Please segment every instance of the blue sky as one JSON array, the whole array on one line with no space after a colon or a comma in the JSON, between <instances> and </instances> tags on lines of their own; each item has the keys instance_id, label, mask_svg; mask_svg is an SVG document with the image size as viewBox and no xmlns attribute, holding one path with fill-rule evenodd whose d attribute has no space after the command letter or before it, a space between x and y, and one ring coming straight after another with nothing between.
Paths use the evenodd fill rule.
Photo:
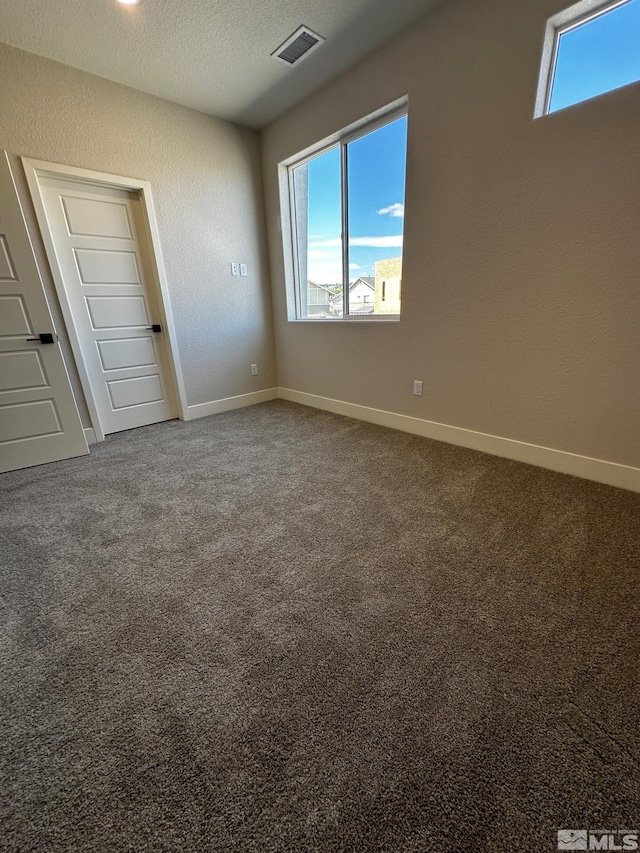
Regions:
<instances>
[{"instance_id":1,"label":"blue sky","mask_svg":"<svg viewBox=\"0 0 640 853\"><path fill-rule=\"evenodd\" d=\"M407 119L403 117L347 145L350 237L349 258L351 280L363 275L373 276L375 260L401 256L404 211ZM336 283L342 280L341 263L340 150L337 146L309 163L308 278L319 283Z\"/></svg>"},{"instance_id":2,"label":"blue sky","mask_svg":"<svg viewBox=\"0 0 640 853\"><path fill-rule=\"evenodd\" d=\"M615 89L640 79L640 0L630 0L622 5L603 14L583 25L568 31L560 37L555 77L550 108L551 112Z\"/></svg>"}]
</instances>

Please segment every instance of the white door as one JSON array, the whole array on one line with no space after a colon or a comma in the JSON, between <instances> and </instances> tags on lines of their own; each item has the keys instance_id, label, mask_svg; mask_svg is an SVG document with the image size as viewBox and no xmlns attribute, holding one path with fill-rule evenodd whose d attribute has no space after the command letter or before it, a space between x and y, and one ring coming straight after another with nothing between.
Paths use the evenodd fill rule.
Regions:
<instances>
[{"instance_id":1,"label":"white door","mask_svg":"<svg viewBox=\"0 0 640 853\"><path fill-rule=\"evenodd\" d=\"M62 357L6 153L0 153L0 472L87 454L88 449L78 412Z\"/></svg>"},{"instance_id":2,"label":"white door","mask_svg":"<svg viewBox=\"0 0 640 853\"><path fill-rule=\"evenodd\" d=\"M99 185L43 176L40 185L45 211L91 390L103 433L111 433L177 417L177 408L170 379L168 356L156 293L150 272L150 260L142 217L141 202L136 193Z\"/></svg>"}]
</instances>

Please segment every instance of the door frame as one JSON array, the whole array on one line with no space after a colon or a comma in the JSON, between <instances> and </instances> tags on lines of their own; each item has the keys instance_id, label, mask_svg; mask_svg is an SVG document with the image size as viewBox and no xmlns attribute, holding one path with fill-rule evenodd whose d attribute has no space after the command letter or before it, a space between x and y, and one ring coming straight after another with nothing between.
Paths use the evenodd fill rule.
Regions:
<instances>
[{"instance_id":1,"label":"door frame","mask_svg":"<svg viewBox=\"0 0 640 853\"><path fill-rule=\"evenodd\" d=\"M179 356L175 329L161 249L159 231L155 214L150 183L147 181L22 157L22 163L40 229L71 347L89 412L96 441L104 441L105 435L92 391L78 335L66 293L61 269L58 261L53 238L45 207L40 178L49 177L68 179L87 185L102 186L134 192L140 200L145 232L151 259L151 284L156 290L166 342L170 376L180 419L188 420L185 386Z\"/></svg>"}]
</instances>

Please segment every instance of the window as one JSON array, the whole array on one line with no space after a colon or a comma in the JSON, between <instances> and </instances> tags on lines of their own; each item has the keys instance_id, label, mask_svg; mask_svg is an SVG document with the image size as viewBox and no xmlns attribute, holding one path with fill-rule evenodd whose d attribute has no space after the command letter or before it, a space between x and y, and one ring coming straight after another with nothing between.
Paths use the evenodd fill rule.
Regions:
<instances>
[{"instance_id":1,"label":"window","mask_svg":"<svg viewBox=\"0 0 640 853\"><path fill-rule=\"evenodd\" d=\"M583 0L551 19L548 23L536 112L536 116L556 111L640 80L640 0L625 0L604 5L596 0Z\"/></svg>"},{"instance_id":2,"label":"window","mask_svg":"<svg viewBox=\"0 0 640 853\"><path fill-rule=\"evenodd\" d=\"M407 132L406 106L342 134L285 164L287 179L283 191L288 194L289 226L284 228L286 247L292 257L290 297L290 319L319 320L398 318L400 313Z\"/></svg>"}]
</instances>

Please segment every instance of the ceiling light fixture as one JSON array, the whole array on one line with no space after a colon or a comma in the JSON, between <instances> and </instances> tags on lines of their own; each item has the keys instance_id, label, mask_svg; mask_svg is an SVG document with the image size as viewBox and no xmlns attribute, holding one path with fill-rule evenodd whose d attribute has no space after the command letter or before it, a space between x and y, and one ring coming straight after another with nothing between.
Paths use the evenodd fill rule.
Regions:
<instances>
[{"instance_id":1,"label":"ceiling light fixture","mask_svg":"<svg viewBox=\"0 0 640 853\"><path fill-rule=\"evenodd\" d=\"M124 5L133 5L137 4L140 0L118 0L118 2Z\"/></svg>"}]
</instances>

